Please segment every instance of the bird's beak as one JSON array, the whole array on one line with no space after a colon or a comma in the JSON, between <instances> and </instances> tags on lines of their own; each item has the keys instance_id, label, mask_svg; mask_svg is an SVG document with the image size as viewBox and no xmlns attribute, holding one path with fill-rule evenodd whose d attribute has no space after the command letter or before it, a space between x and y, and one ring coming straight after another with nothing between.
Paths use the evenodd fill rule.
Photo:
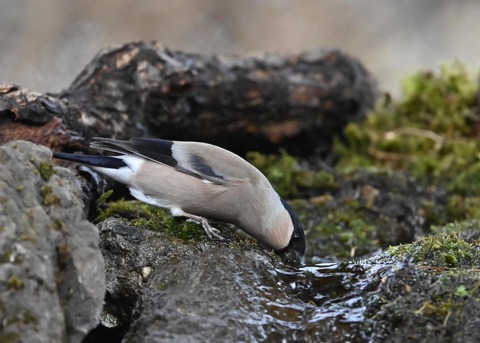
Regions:
<instances>
[{"instance_id":1,"label":"bird's beak","mask_svg":"<svg viewBox=\"0 0 480 343\"><path fill-rule=\"evenodd\" d=\"M279 252L279 254L284 264L285 264L298 267L304 265L305 261L303 256L300 255L297 251L293 250L289 250L284 252Z\"/></svg>"}]
</instances>

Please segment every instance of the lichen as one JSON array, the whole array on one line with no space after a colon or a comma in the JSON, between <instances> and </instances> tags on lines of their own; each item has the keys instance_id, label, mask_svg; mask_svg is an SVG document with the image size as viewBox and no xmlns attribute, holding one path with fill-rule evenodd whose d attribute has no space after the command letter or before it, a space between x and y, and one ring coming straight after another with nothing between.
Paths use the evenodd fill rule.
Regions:
<instances>
[{"instance_id":1,"label":"lichen","mask_svg":"<svg viewBox=\"0 0 480 343\"><path fill-rule=\"evenodd\" d=\"M9 289L18 290L24 288L24 281L17 276L13 275L9 277L9 278L7 281L7 285Z\"/></svg>"},{"instance_id":2,"label":"lichen","mask_svg":"<svg viewBox=\"0 0 480 343\"><path fill-rule=\"evenodd\" d=\"M53 193L52 187L48 184L43 184L40 188L40 193L43 199L43 201L44 205L48 206L55 205L60 203L60 198Z\"/></svg>"},{"instance_id":3,"label":"lichen","mask_svg":"<svg viewBox=\"0 0 480 343\"><path fill-rule=\"evenodd\" d=\"M25 186L23 185L19 185L15 187L15 190L18 192L20 192L24 190L25 188Z\"/></svg>"},{"instance_id":4,"label":"lichen","mask_svg":"<svg viewBox=\"0 0 480 343\"><path fill-rule=\"evenodd\" d=\"M38 171L43 180L48 181L53 174L55 174L55 171L52 164L42 160L39 165L38 167Z\"/></svg>"}]
</instances>

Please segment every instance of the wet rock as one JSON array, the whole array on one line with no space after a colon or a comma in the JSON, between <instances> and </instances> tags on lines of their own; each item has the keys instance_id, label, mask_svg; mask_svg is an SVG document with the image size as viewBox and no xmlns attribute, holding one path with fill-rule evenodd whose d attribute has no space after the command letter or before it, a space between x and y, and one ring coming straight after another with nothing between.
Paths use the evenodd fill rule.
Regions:
<instances>
[{"instance_id":1,"label":"wet rock","mask_svg":"<svg viewBox=\"0 0 480 343\"><path fill-rule=\"evenodd\" d=\"M411 264L403 265L397 264L395 269L387 268L384 273L379 274L382 280L377 290L366 298L366 322L369 341L394 342L476 342L480 341L480 320L478 316L480 308L479 292L478 288L480 277L478 269L462 269L444 270L440 268L428 268L416 266Z\"/></svg>"},{"instance_id":2,"label":"wet rock","mask_svg":"<svg viewBox=\"0 0 480 343\"><path fill-rule=\"evenodd\" d=\"M291 341L314 342L423 341L438 339L470 342L480 338L478 316L473 315L479 310L478 293L478 226L475 222L465 227L472 242L465 242L454 234L447 240L449 234L443 233L434 238L425 239L358 262L325 263L294 269L286 267L249 241L233 243L227 232L227 242L212 242L205 240L176 238L166 231L152 231L140 226L133 226L126 219L110 218L99 224L107 269L107 294L102 324L89 335L87 342L182 342L213 342L236 341L263 342ZM444 263L450 263L456 257L458 268L446 268ZM437 257L430 255L433 250Z\"/></svg>"},{"instance_id":3,"label":"wet rock","mask_svg":"<svg viewBox=\"0 0 480 343\"><path fill-rule=\"evenodd\" d=\"M99 237L94 225L85 220L81 192L72 173L65 169L51 166L51 150L23 141L12 141L0 147L0 341L45 342L80 342L90 329L96 325L100 319L105 287L104 262L98 249Z\"/></svg>"},{"instance_id":4,"label":"wet rock","mask_svg":"<svg viewBox=\"0 0 480 343\"><path fill-rule=\"evenodd\" d=\"M217 246L198 253L171 260L157 269L149 281L136 310L140 315L133 324L125 340L127 342L156 342L160 341L183 342L210 342L243 341L247 342L277 340L287 337L294 337L300 326L303 310L309 305L292 295L288 284L280 282L276 277L272 261L262 252L252 249L231 249L225 246Z\"/></svg>"},{"instance_id":5,"label":"wet rock","mask_svg":"<svg viewBox=\"0 0 480 343\"><path fill-rule=\"evenodd\" d=\"M105 258L106 272L106 294L104 310L101 325L91 332L88 338L89 342L101 342L107 337L119 342L128 329L132 320L133 312L139 298L142 293L153 270L160 268L164 268L163 264L172 257L179 258L184 255L191 254L198 249L194 243L190 243L179 240L160 232L151 231L141 227L128 226L128 221L117 218L110 218L98 224L101 237L101 251Z\"/></svg>"},{"instance_id":6,"label":"wet rock","mask_svg":"<svg viewBox=\"0 0 480 343\"><path fill-rule=\"evenodd\" d=\"M307 228L307 260L331 260L335 261L346 258L367 258L393 245L413 242L420 237L431 232L431 226L445 221L449 196L442 187L428 187L423 185L407 173L401 172L391 173L356 170L344 175L335 175L335 187L309 199L299 199L291 202Z\"/></svg>"},{"instance_id":7,"label":"wet rock","mask_svg":"<svg viewBox=\"0 0 480 343\"><path fill-rule=\"evenodd\" d=\"M92 342L114 337L119 342L126 333L125 342L171 341L220 342L239 339L245 341L262 341L284 337L295 337L300 329L304 309L311 306L298 297L288 282L279 279L275 270L277 262L267 252L252 244L235 241L226 232L227 242L185 240L173 237L167 233L151 231L144 228L130 226L126 220L111 218L99 224L102 240L102 250L106 260L107 280L107 293L105 309L101 326L89 335Z\"/></svg>"}]
</instances>

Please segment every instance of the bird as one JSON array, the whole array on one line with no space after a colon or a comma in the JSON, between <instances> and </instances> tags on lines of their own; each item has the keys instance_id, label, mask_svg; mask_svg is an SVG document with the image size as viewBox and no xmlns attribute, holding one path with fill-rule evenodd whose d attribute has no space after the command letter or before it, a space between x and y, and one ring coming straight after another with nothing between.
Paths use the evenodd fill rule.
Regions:
<instances>
[{"instance_id":1,"label":"bird","mask_svg":"<svg viewBox=\"0 0 480 343\"><path fill-rule=\"evenodd\" d=\"M201 225L209 239L222 239L219 230L211 226L207 219L215 220L232 224L256 239L262 245L278 254L284 263L296 265L301 264L304 258L306 244L303 226L294 210L275 190L264 174L246 160L234 153L218 146L203 142L185 141L176 141L154 138L132 138L128 140L94 137L89 147L109 152L109 155L87 155L58 152L53 152L54 158L87 165L99 173L126 185L132 196L140 201L169 211L175 217L184 217Z\"/></svg>"}]
</instances>

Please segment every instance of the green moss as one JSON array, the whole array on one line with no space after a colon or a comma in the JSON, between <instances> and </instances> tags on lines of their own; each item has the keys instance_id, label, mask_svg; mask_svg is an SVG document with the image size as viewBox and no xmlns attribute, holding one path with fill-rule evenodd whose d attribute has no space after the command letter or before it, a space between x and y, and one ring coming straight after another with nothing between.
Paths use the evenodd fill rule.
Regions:
<instances>
[{"instance_id":1,"label":"green moss","mask_svg":"<svg viewBox=\"0 0 480 343\"><path fill-rule=\"evenodd\" d=\"M24 190L25 186L23 185L18 185L20 186L16 186L15 188L17 192L20 192Z\"/></svg>"},{"instance_id":2,"label":"green moss","mask_svg":"<svg viewBox=\"0 0 480 343\"><path fill-rule=\"evenodd\" d=\"M420 240L410 244L400 245L388 248L388 252L395 257L399 259L406 259L422 265L427 265L437 267L451 268L462 267L476 267L480 266L480 249L475 244L471 244L459 238L457 233L439 233L441 234L423 237Z\"/></svg>"},{"instance_id":3,"label":"green moss","mask_svg":"<svg viewBox=\"0 0 480 343\"><path fill-rule=\"evenodd\" d=\"M463 307L465 304L453 301L451 298L445 301L441 301L436 304L429 300L424 303L419 309L414 312L415 315L421 315L429 317L436 317L438 321L440 321L445 325L449 318L455 313L458 313Z\"/></svg>"},{"instance_id":4,"label":"green moss","mask_svg":"<svg viewBox=\"0 0 480 343\"><path fill-rule=\"evenodd\" d=\"M7 282L7 285L9 289L19 290L20 289L24 288L24 282L18 277L14 275L13 275L11 276L10 276Z\"/></svg>"},{"instance_id":5,"label":"green moss","mask_svg":"<svg viewBox=\"0 0 480 343\"><path fill-rule=\"evenodd\" d=\"M410 170L419 180L427 182L434 180L445 182L450 190L463 195L480 194L480 140L476 139L477 131L476 119L477 115L476 94L478 90L476 76L459 63L441 66L440 72L436 75L430 72L422 72L406 78L403 83L403 97L396 103L387 98L379 102L374 110L363 123L349 124L345 130L345 142L336 141L335 147L341 158L338 168L342 170L349 170L361 167Z\"/></svg>"},{"instance_id":6,"label":"green moss","mask_svg":"<svg viewBox=\"0 0 480 343\"><path fill-rule=\"evenodd\" d=\"M98 211L99 210L100 212L104 206L105 207L109 198L113 193L113 192L112 188L104 193L98 198L96 202Z\"/></svg>"},{"instance_id":7,"label":"green moss","mask_svg":"<svg viewBox=\"0 0 480 343\"><path fill-rule=\"evenodd\" d=\"M477 220L465 220L467 221L454 222L443 225L436 225L431 227L432 233L445 233L453 235L460 235L464 232L473 231L471 230L478 231L480 226Z\"/></svg>"},{"instance_id":8,"label":"green moss","mask_svg":"<svg viewBox=\"0 0 480 343\"><path fill-rule=\"evenodd\" d=\"M20 337L17 333L9 332L0 332L0 342L5 343L13 343L20 342Z\"/></svg>"},{"instance_id":9,"label":"green moss","mask_svg":"<svg viewBox=\"0 0 480 343\"><path fill-rule=\"evenodd\" d=\"M459 297L467 297L471 294L465 285L460 285L455 289L455 293L454 294Z\"/></svg>"},{"instance_id":10,"label":"green moss","mask_svg":"<svg viewBox=\"0 0 480 343\"><path fill-rule=\"evenodd\" d=\"M396 263L395 267L384 274L374 297L369 299L374 303L365 302L370 309L366 311L380 329L379 334L387 341L392 341L392 338L413 337L417 339L426 338L422 334L429 336L425 341L434 340L439 337L444 341L464 341L464 332L477 332L469 329L472 318L476 318L480 301L480 271L478 267L468 268L453 268L422 266L416 266L409 263ZM385 254L381 254L388 260L393 260ZM425 326L430 328L427 333ZM381 322L386 323L385 327Z\"/></svg>"},{"instance_id":11,"label":"green moss","mask_svg":"<svg viewBox=\"0 0 480 343\"><path fill-rule=\"evenodd\" d=\"M22 263L25 259L25 257L24 255L19 253L14 253L11 249L7 249L1 257L0 259L0 263L14 263L18 264Z\"/></svg>"},{"instance_id":12,"label":"green moss","mask_svg":"<svg viewBox=\"0 0 480 343\"><path fill-rule=\"evenodd\" d=\"M24 326L25 325L38 325L38 319L35 315L28 311L15 311L10 317L5 320L5 323L7 326L12 325Z\"/></svg>"},{"instance_id":13,"label":"green moss","mask_svg":"<svg viewBox=\"0 0 480 343\"><path fill-rule=\"evenodd\" d=\"M450 196L448 200L447 209L454 219L458 220L469 219L480 219L480 196L472 197L466 197L459 195L455 195Z\"/></svg>"},{"instance_id":14,"label":"green moss","mask_svg":"<svg viewBox=\"0 0 480 343\"><path fill-rule=\"evenodd\" d=\"M167 289L169 284L167 281L162 281L157 283L157 287L156 288L161 291L163 291Z\"/></svg>"},{"instance_id":15,"label":"green moss","mask_svg":"<svg viewBox=\"0 0 480 343\"><path fill-rule=\"evenodd\" d=\"M307 249L310 254L324 257L347 258L363 256L378 250L381 244L379 235L381 230L377 229L383 225L374 222L365 215L365 206L355 199L341 199L335 198L330 195L325 195L310 199L309 201L299 199L289 202L296 211L300 219L304 223L313 223L307 230Z\"/></svg>"},{"instance_id":16,"label":"green moss","mask_svg":"<svg viewBox=\"0 0 480 343\"><path fill-rule=\"evenodd\" d=\"M65 227L63 221L57 218L56 217L53 221L53 229L57 231L61 231L63 232Z\"/></svg>"},{"instance_id":17,"label":"green moss","mask_svg":"<svg viewBox=\"0 0 480 343\"><path fill-rule=\"evenodd\" d=\"M36 325L38 324L38 318L33 314L29 312L25 312L23 318L23 322L27 324Z\"/></svg>"},{"instance_id":18,"label":"green moss","mask_svg":"<svg viewBox=\"0 0 480 343\"><path fill-rule=\"evenodd\" d=\"M5 251L0 260L0 263L6 263L10 262L12 255L12 251L13 250L9 249Z\"/></svg>"},{"instance_id":19,"label":"green moss","mask_svg":"<svg viewBox=\"0 0 480 343\"><path fill-rule=\"evenodd\" d=\"M174 218L163 210L154 207L137 201L129 201L122 200L109 203L107 209L101 211L97 221L101 221L113 216L120 216L129 219L133 226L144 227L149 230L165 232L178 238L189 240L204 240L206 236L203 229L200 225L183 220Z\"/></svg>"},{"instance_id":20,"label":"green moss","mask_svg":"<svg viewBox=\"0 0 480 343\"><path fill-rule=\"evenodd\" d=\"M315 226L314 230L321 236L330 241L328 246L331 250L331 255L342 258L353 257L359 255L363 255L377 249L379 244L378 240L375 236L376 231L374 226L368 223L357 213L353 213L344 209L337 209L328 213L319 225Z\"/></svg>"},{"instance_id":21,"label":"green moss","mask_svg":"<svg viewBox=\"0 0 480 343\"><path fill-rule=\"evenodd\" d=\"M43 199L44 205L48 206L55 205L60 203L60 201L59 197L54 194L51 186L47 184L43 184L40 188L40 193Z\"/></svg>"},{"instance_id":22,"label":"green moss","mask_svg":"<svg viewBox=\"0 0 480 343\"><path fill-rule=\"evenodd\" d=\"M335 176L331 173L323 171L316 172L299 170L294 173L294 181L297 186L303 188L325 188L329 189L333 188L337 186L337 182Z\"/></svg>"},{"instance_id":23,"label":"green moss","mask_svg":"<svg viewBox=\"0 0 480 343\"><path fill-rule=\"evenodd\" d=\"M53 165L45 161L41 161L38 167L38 171L39 171L41 177L46 181L48 181L50 178L55 172Z\"/></svg>"}]
</instances>

